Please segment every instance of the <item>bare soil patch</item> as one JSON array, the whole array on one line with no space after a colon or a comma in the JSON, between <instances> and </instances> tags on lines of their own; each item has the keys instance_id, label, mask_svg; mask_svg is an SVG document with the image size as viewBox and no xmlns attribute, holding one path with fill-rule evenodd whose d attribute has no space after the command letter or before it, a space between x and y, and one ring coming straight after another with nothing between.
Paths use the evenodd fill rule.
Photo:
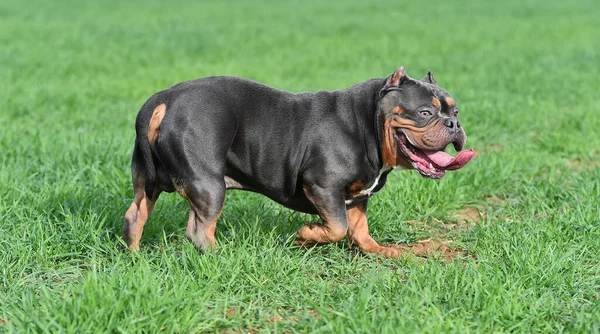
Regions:
<instances>
[{"instance_id":1,"label":"bare soil patch","mask_svg":"<svg viewBox=\"0 0 600 334\"><path fill-rule=\"evenodd\" d=\"M591 169L599 166L599 162L582 161L582 160L578 158L570 160L571 159L565 159L565 161L567 165L570 169L574 171L579 172L583 171L587 169Z\"/></svg>"},{"instance_id":2,"label":"bare soil patch","mask_svg":"<svg viewBox=\"0 0 600 334\"><path fill-rule=\"evenodd\" d=\"M429 239L422 240L412 244L398 244L388 245L391 247L402 249L407 254L411 254L421 258L437 258L443 261L452 261L456 256L476 258L477 257L464 249L451 246L451 241L444 240L439 238L431 238Z\"/></svg>"}]
</instances>

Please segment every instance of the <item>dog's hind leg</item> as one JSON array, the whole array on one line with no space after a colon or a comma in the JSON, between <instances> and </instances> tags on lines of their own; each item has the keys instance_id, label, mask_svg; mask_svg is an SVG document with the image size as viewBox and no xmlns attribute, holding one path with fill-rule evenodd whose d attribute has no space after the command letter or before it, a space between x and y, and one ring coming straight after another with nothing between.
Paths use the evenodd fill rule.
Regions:
<instances>
[{"instance_id":1,"label":"dog's hind leg","mask_svg":"<svg viewBox=\"0 0 600 334\"><path fill-rule=\"evenodd\" d=\"M147 171L140 167L139 158L136 160L139 151L137 147L134 148L134 158L132 164L132 180L134 191L134 200L125 214L123 232L123 238L131 250L135 251L139 251L139 243L143 230L143 228L161 192L160 187L152 186L152 194L149 198L146 192Z\"/></svg>"},{"instance_id":2,"label":"dog's hind leg","mask_svg":"<svg viewBox=\"0 0 600 334\"><path fill-rule=\"evenodd\" d=\"M215 245L214 237L217 220L220 216L225 199L226 186L225 181L225 175L227 155L236 133L237 123L230 110L206 97L201 96L188 100L179 100L172 102L171 107L161 125L161 132L156 147L156 154L163 169L167 171L175 190L190 204L190 213L186 230L186 236L197 248L203 251L213 249Z\"/></svg>"},{"instance_id":3,"label":"dog's hind leg","mask_svg":"<svg viewBox=\"0 0 600 334\"><path fill-rule=\"evenodd\" d=\"M190 212L186 232L187 237L200 251L212 250L215 246L214 238L217 221L221 214L224 205L226 188L223 177L211 178L205 178L198 180L184 186L184 190L179 192L183 197L187 199L190 205Z\"/></svg>"},{"instance_id":4,"label":"dog's hind leg","mask_svg":"<svg viewBox=\"0 0 600 334\"><path fill-rule=\"evenodd\" d=\"M147 197L143 186L134 187L134 200L125 215L123 234L123 238L131 250L135 251L139 250L139 243L143 230L143 228L151 212L160 193L161 192L155 191L151 199Z\"/></svg>"},{"instance_id":5,"label":"dog's hind leg","mask_svg":"<svg viewBox=\"0 0 600 334\"><path fill-rule=\"evenodd\" d=\"M132 158L132 180L134 191L134 200L125 215L123 234L123 238L131 250L135 251L139 250L139 243L145 223L148 218L161 191L157 177L157 168L155 165L152 151L155 145L159 131L160 126L166 111L166 104L161 104L152 109L147 102L142 108L136 120L136 138Z\"/></svg>"}]
</instances>

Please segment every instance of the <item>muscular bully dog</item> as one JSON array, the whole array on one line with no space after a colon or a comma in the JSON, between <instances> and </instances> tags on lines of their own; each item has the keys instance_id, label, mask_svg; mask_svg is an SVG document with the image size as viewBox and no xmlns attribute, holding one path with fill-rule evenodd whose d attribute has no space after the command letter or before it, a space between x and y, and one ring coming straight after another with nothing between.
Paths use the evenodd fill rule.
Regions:
<instances>
[{"instance_id":1,"label":"muscular bully dog","mask_svg":"<svg viewBox=\"0 0 600 334\"><path fill-rule=\"evenodd\" d=\"M293 94L237 77L212 77L180 83L154 95L143 105L136 119L136 137L132 160L133 202L125 215L123 236L130 249L137 250L144 225L161 192L177 192L190 203L190 212L185 235L202 251L215 248L215 228L224 204L226 189L243 189L260 193L289 208L299 211L318 215L323 222L301 227L294 242L299 245L310 246L340 241L347 235L349 244L358 246L364 253L374 253L389 257L398 257L398 249L381 246L369 235L367 220L368 198L384 186L388 173L394 169L414 169L426 178L441 179L447 170L456 170L468 163L475 153L471 150L462 151L467 137L459 122L457 105L448 93L437 84L429 71L423 80L410 79L402 66L386 79L372 79L344 90ZM455 157L444 152L450 143L459 153Z\"/></svg>"}]
</instances>

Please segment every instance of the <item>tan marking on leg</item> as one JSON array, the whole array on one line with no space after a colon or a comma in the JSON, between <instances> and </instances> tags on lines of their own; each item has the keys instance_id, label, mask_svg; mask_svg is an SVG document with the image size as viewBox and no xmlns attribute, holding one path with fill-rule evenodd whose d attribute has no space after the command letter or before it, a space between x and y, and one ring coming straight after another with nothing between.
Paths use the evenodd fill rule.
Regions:
<instances>
[{"instance_id":1,"label":"tan marking on leg","mask_svg":"<svg viewBox=\"0 0 600 334\"><path fill-rule=\"evenodd\" d=\"M212 250L216 247L215 236L216 225L224 207L224 202L219 213L208 223L203 223L198 220L196 212L194 211L192 203L188 200L190 204L190 211L186 231L186 235L194 244L197 248L201 248L203 250Z\"/></svg>"},{"instance_id":2,"label":"tan marking on leg","mask_svg":"<svg viewBox=\"0 0 600 334\"><path fill-rule=\"evenodd\" d=\"M437 107L435 108L440 108L441 104L439 100L440 99L438 99L434 97L433 96L432 101L433 106Z\"/></svg>"},{"instance_id":3,"label":"tan marking on leg","mask_svg":"<svg viewBox=\"0 0 600 334\"><path fill-rule=\"evenodd\" d=\"M336 217L329 217L326 209L322 209L326 206L321 204L318 199L313 196L308 186L304 185L303 189L304 189L306 195L311 202L316 207L322 222L322 224L315 223L310 225L304 226L298 231L295 242L296 245L309 247L311 246L322 245L340 241L347 235L347 225L345 221L343 222L336 221Z\"/></svg>"},{"instance_id":4,"label":"tan marking on leg","mask_svg":"<svg viewBox=\"0 0 600 334\"><path fill-rule=\"evenodd\" d=\"M381 246L369 235L366 211L365 206L359 205L347 210L348 224L348 240L349 246L356 245L360 248L363 253L368 253L379 254L385 257L397 258L401 252L397 249Z\"/></svg>"},{"instance_id":5,"label":"tan marking on leg","mask_svg":"<svg viewBox=\"0 0 600 334\"><path fill-rule=\"evenodd\" d=\"M144 196L144 192L143 189L139 189L134 190L134 199L128 210L126 211L125 216L125 224L134 224L137 219L137 215L141 201Z\"/></svg>"},{"instance_id":6,"label":"tan marking on leg","mask_svg":"<svg viewBox=\"0 0 600 334\"><path fill-rule=\"evenodd\" d=\"M124 223L123 236L124 239L132 251L139 251L139 242L143 232L143 228L154 206L155 202L158 197L158 192L155 192L152 199L147 198L144 188L139 186L134 188L134 200L125 215Z\"/></svg>"},{"instance_id":7,"label":"tan marking on leg","mask_svg":"<svg viewBox=\"0 0 600 334\"><path fill-rule=\"evenodd\" d=\"M328 223L330 221L323 221L323 224L314 223L310 225L303 226L298 232L296 237L295 244L299 246L312 247L312 246L323 245L340 241L346 236L347 230L337 229L337 225Z\"/></svg>"},{"instance_id":8,"label":"tan marking on leg","mask_svg":"<svg viewBox=\"0 0 600 334\"><path fill-rule=\"evenodd\" d=\"M157 106L154 110L149 124L148 133L148 138L150 145L153 150L154 144L159 133L159 128L164 117L166 110L166 106L164 103Z\"/></svg>"},{"instance_id":9,"label":"tan marking on leg","mask_svg":"<svg viewBox=\"0 0 600 334\"><path fill-rule=\"evenodd\" d=\"M445 100L449 107L453 107L455 106L455 102L452 98L448 97L447 96Z\"/></svg>"},{"instance_id":10,"label":"tan marking on leg","mask_svg":"<svg viewBox=\"0 0 600 334\"><path fill-rule=\"evenodd\" d=\"M215 232L217 223L222 213L224 205L223 205L221 209L217 215L212 221L206 228L204 231L207 238L210 244L210 249L212 250L214 249L216 245L215 240Z\"/></svg>"}]
</instances>

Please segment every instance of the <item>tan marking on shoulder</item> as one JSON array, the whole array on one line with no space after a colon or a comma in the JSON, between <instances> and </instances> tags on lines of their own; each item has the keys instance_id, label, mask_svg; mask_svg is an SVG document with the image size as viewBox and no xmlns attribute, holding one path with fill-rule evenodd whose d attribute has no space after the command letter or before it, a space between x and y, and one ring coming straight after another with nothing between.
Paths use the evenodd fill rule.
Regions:
<instances>
[{"instance_id":1,"label":"tan marking on shoulder","mask_svg":"<svg viewBox=\"0 0 600 334\"><path fill-rule=\"evenodd\" d=\"M392 111L392 113L397 114L402 114L404 111L402 107L398 106L396 106Z\"/></svg>"},{"instance_id":2,"label":"tan marking on shoulder","mask_svg":"<svg viewBox=\"0 0 600 334\"><path fill-rule=\"evenodd\" d=\"M362 181L359 180L352 183L350 187L348 189L348 195L352 196L356 196L364 189L364 185Z\"/></svg>"},{"instance_id":3,"label":"tan marking on shoulder","mask_svg":"<svg viewBox=\"0 0 600 334\"><path fill-rule=\"evenodd\" d=\"M434 97L432 99L432 104L437 108L439 108L441 105L440 100Z\"/></svg>"},{"instance_id":4,"label":"tan marking on shoulder","mask_svg":"<svg viewBox=\"0 0 600 334\"><path fill-rule=\"evenodd\" d=\"M151 148L154 148L154 144L158 136L159 132L159 128L161 124L165 114L166 110L166 106L164 103L157 106L154 110L149 124L148 133L148 138Z\"/></svg>"},{"instance_id":5,"label":"tan marking on shoulder","mask_svg":"<svg viewBox=\"0 0 600 334\"><path fill-rule=\"evenodd\" d=\"M452 98L448 97L446 97L446 100L445 98L447 104L448 104L449 107L453 107L455 106L455 102Z\"/></svg>"}]
</instances>

